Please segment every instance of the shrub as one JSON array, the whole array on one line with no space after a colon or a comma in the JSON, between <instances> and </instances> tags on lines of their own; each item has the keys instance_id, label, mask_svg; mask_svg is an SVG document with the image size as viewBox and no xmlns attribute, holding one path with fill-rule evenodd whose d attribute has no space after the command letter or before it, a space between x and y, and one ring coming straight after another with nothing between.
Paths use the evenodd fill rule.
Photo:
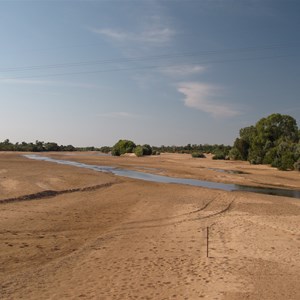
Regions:
<instances>
[{"instance_id":1,"label":"shrub","mask_svg":"<svg viewBox=\"0 0 300 300\"><path fill-rule=\"evenodd\" d=\"M146 144L145 144L142 146L143 150L143 155L151 155L152 153L152 147L150 145Z\"/></svg>"},{"instance_id":2,"label":"shrub","mask_svg":"<svg viewBox=\"0 0 300 300\"><path fill-rule=\"evenodd\" d=\"M111 155L114 156L120 156L120 152L119 149L113 148L111 152Z\"/></svg>"},{"instance_id":3,"label":"shrub","mask_svg":"<svg viewBox=\"0 0 300 300\"><path fill-rule=\"evenodd\" d=\"M191 154L193 158L205 158L205 155L201 152L192 152Z\"/></svg>"},{"instance_id":4,"label":"shrub","mask_svg":"<svg viewBox=\"0 0 300 300\"><path fill-rule=\"evenodd\" d=\"M211 158L214 160L225 160L226 158L226 154L223 152L216 152L214 156Z\"/></svg>"},{"instance_id":5,"label":"shrub","mask_svg":"<svg viewBox=\"0 0 300 300\"><path fill-rule=\"evenodd\" d=\"M100 151L103 153L108 153L112 150L111 147L107 146L104 146L100 148Z\"/></svg>"},{"instance_id":6,"label":"shrub","mask_svg":"<svg viewBox=\"0 0 300 300\"><path fill-rule=\"evenodd\" d=\"M235 160L242 160L242 157L238 149L236 148L232 148L229 153L229 155L230 159Z\"/></svg>"},{"instance_id":7,"label":"shrub","mask_svg":"<svg viewBox=\"0 0 300 300\"><path fill-rule=\"evenodd\" d=\"M113 146L112 151L112 155L117 156L119 156L126 153L131 153L135 150L133 149L137 146L132 141L128 140L120 140Z\"/></svg>"},{"instance_id":8,"label":"shrub","mask_svg":"<svg viewBox=\"0 0 300 300\"><path fill-rule=\"evenodd\" d=\"M281 163L279 167L280 170L290 170L294 169L294 166L293 153L289 152L285 153L284 153L281 158Z\"/></svg>"},{"instance_id":9,"label":"shrub","mask_svg":"<svg viewBox=\"0 0 300 300\"><path fill-rule=\"evenodd\" d=\"M143 147L139 145L139 146L136 147L134 151L135 155L138 157L140 157L144 155L144 151Z\"/></svg>"}]
</instances>

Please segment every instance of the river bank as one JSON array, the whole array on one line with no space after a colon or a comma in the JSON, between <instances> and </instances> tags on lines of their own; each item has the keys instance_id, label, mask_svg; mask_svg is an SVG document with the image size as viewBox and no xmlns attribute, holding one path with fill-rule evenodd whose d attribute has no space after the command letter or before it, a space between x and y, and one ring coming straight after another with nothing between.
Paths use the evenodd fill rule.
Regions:
<instances>
[{"instance_id":1,"label":"river bank","mask_svg":"<svg viewBox=\"0 0 300 300\"><path fill-rule=\"evenodd\" d=\"M300 293L297 280L300 269L300 242L299 237L300 205L299 200L242 192L229 192L188 186L147 182L61 165L29 160L14 153L0 153L1 199L20 198L24 195L40 193L47 190L67 192L39 199L22 199L18 202L0 205L1 243L0 247L1 283L1 299L72 299L76 298L101 299L299 299ZM123 167L135 170L149 171L165 175L214 180L220 182L284 186L296 189L300 187L299 174L292 172L281 172L265 166L252 166L239 162L218 162L210 160L196 160L184 155L168 154L157 157L136 158L128 157L102 157L87 153L79 156L72 154L67 158L85 163ZM242 174L221 173L207 168L242 170ZM55 158L66 159L62 154L50 154ZM207 226L209 230L209 245L207 258Z\"/></svg>"}]
</instances>

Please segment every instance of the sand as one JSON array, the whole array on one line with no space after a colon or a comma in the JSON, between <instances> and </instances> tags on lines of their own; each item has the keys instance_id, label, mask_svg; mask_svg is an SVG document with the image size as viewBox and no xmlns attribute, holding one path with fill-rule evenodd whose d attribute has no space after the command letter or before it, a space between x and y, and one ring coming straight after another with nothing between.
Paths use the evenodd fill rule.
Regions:
<instances>
[{"instance_id":1,"label":"sand","mask_svg":"<svg viewBox=\"0 0 300 300\"><path fill-rule=\"evenodd\" d=\"M300 299L299 275L300 271L300 200L290 198L242 192L231 192L181 185L147 182L119 177L106 173L26 159L18 153L0 153L0 299L229 299ZM189 155L165 154L155 157L102 157L93 153L59 154L51 153L52 157L61 158L102 165L108 165L172 176L211 180L219 182L266 186L285 187L300 189L300 175L296 172L283 172L267 166L252 166L244 162L214 161L210 159L193 159ZM244 174L226 174L215 169L238 170ZM209 232L208 258L207 253L207 227Z\"/></svg>"}]
</instances>

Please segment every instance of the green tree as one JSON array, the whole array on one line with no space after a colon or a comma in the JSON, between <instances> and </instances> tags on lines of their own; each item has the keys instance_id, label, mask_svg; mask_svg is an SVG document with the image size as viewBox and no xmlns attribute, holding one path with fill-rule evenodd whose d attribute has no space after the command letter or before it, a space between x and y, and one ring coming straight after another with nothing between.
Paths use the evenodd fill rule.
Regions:
<instances>
[{"instance_id":1,"label":"green tree","mask_svg":"<svg viewBox=\"0 0 300 300\"><path fill-rule=\"evenodd\" d=\"M120 140L113 146L112 151L112 155L117 156L119 156L126 153L132 153L134 150L136 146L135 143L129 140Z\"/></svg>"},{"instance_id":2,"label":"green tree","mask_svg":"<svg viewBox=\"0 0 300 300\"><path fill-rule=\"evenodd\" d=\"M146 144L145 144L142 146L143 150L143 155L151 155L152 153L152 147L150 145Z\"/></svg>"},{"instance_id":3,"label":"green tree","mask_svg":"<svg viewBox=\"0 0 300 300\"><path fill-rule=\"evenodd\" d=\"M44 145L45 151L59 151L60 149L59 145L57 143L51 142L49 142Z\"/></svg>"},{"instance_id":4,"label":"green tree","mask_svg":"<svg viewBox=\"0 0 300 300\"><path fill-rule=\"evenodd\" d=\"M262 163L269 164L283 170L292 169L294 168L294 164L299 158L300 154L298 150L299 136L299 132L296 121L292 116L277 114L271 114L271 115L258 121L255 126L246 127L240 130L240 137L235 140L234 146L230 153L231 158L240 158L248 161L253 164L260 164Z\"/></svg>"}]
</instances>

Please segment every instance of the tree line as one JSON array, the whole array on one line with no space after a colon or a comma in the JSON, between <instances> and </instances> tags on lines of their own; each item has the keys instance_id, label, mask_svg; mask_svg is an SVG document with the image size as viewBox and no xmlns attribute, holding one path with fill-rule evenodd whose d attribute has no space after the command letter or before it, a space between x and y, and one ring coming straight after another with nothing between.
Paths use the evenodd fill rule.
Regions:
<instances>
[{"instance_id":1,"label":"tree line","mask_svg":"<svg viewBox=\"0 0 300 300\"><path fill-rule=\"evenodd\" d=\"M188 144L185 146L163 146L165 145L159 147L155 146L151 146L147 144L141 145L136 145L133 141L129 140L124 140L120 139L112 148L106 147L105 151L110 151L113 156L119 156L128 153L133 153L137 156L152 155L158 155L163 152L164 153L181 153L192 154L193 157L205 157L203 153L212 153L214 159L227 159L230 151L232 146L218 145L212 145L204 144L206 145L198 144L200 145L192 144L194 145Z\"/></svg>"},{"instance_id":2,"label":"tree line","mask_svg":"<svg viewBox=\"0 0 300 300\"><path fill-rule=\"evenodd\" d=\"M58 145L57 143L53 142L45 142L36 140L36 142L35 143L29 142L13 143L8 139L7 139L2 142L0 142L0 151L10 151L31 152L36 152L57 151L96 151L100 149L93 147L75 147L72 145Z\"/></svg>"},{"instance_id":3,"label":"tree line","mask_svg":"<svg viewBox=\"0 0 300 300\"><path fill-rule=\"evenodd\" d=\"M133 141L127 140L119 140L113 147L105 146L98 148L93 146L89 147L75 147L71 145L59 145L54 142L43 142L38 140L34 143L12 143L7 139L0 143L0 151L21 151L32 152L55 151L100 151L104 153L110 153L114 156L119 156L128 153L134 153L138 156L151 155L158 155L163 152L170 153L185 153L190 154L195 158L204 158L206 153L213 153L213 159L227 159L248 161L252 164L268 164L281 170L296 170L300 171L300 132L295 119L288 115L282 115L277 113L261 119L254 125L240 129L239 136L235 141L232 147L228 145L218 144L211 145L207 144L188 144L184 146L167 146L163 145L159 147L146 144L142 145L136 145Z\"/></svg>"}]
</instances>

